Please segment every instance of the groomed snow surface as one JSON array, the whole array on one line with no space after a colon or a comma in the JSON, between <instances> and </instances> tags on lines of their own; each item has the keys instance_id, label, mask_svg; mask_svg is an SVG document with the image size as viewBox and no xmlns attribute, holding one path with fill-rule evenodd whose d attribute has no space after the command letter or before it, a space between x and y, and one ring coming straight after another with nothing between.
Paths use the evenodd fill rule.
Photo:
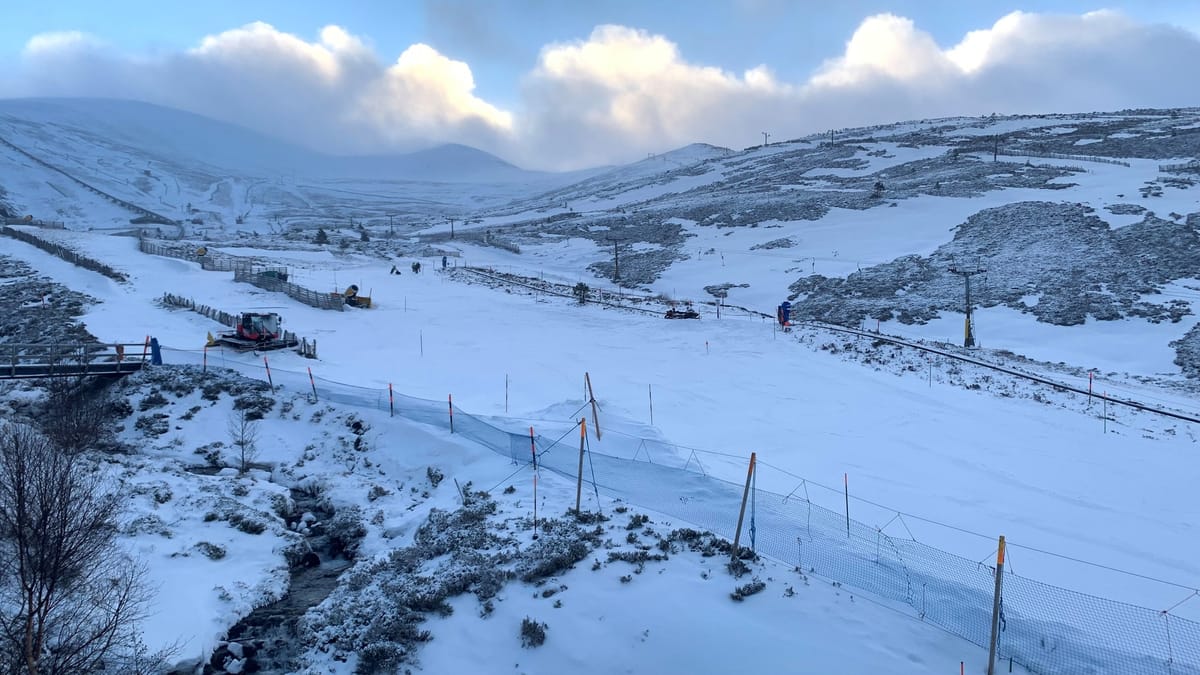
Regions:
<instances>
[{"instance_id":1,"label":"groomed snow surface","mask_svg":"<svg viewBox=\"0 0 1200 675\"><path fill-rule=\"evenodd\" d=\"M233 312L270 307L284 315L286 328L319 342L319 361L284 352L269 353L271 368L292 411L273 410L263 422L258 461L275 468L243 477L190 475L196 449L227 439L228 397L210 403L195 392L169 403L170 429L154 439L127 428L126 439L144 449L128 483L163 483L174 496L163 504L147 490L130 500L131 515L154 514L172 535L144 531L127 539L160 585L155 617L145 626L151 646L180 641L182 658L206 656L240 615L282 592L287 570L282 551L295 538L277 523L255 536L204 517L226 498L270 512L271 496L304 481L323 480L333 502L383 514L362 542L360 561L408 544L425 513L458 504L451 479L489 490L509 517L530 515L533 471L436 426L386 415L386 389L438 402L453 393L455 405L519 434L532 424L541 438L577 444L570 427L584 409L583 375L589 372L601 411L602 440L589 439L591 451L679 466L698 459L708 474L740 486L751 450L761 462L756 487L782 494L805 490L813 502L841 513L843 475L848 476L853 518L899 538L906 534L986 567L995 556L995 536L1008 535L1011 570L1024 577L1160 611L1184 599L1200 569L1195 554L1195 430L1189 425L1120 409L1105 422L1086 402L995 380L969 391L951 363L921 361L908 370L846 355L846 339L802 332L784 335L757 317L665 322L658 317L488 289L447 273L410 274L406 260L380 261L345 255L313 272L305 284L330 290L353 282L371 291L376 308L338 313L316 310L183 261L142 255L133 239L76 233L79 249L131 275L126 285L80 269L8 238L3 249L48 277L100 300L82 321L102 341L129 341L151 333L166 347L167 363L200 363L205 334L221 328L197 313L160 307L156 299L167 291ZM545 599L541 588L510 581L485 619L472 595L453 600L454 614L424 623L434 638L415 655L424 672L681 672L928 673L983 672L986 651L923 621L912 608L767 560L751 568L767 589L737 604L728 595L751 578L729 577L722 560L685 552L646 566L630 583L624 562L588 569L602 549L550 583L567 589ZM538 483L538 511L557 517L574 504L574 482L543 470ZM308 367L318 379L363 387L360 406L305 400ZM262 357L209 351L208 367L231 365L262 378ZM522 649L519 622L527 616L549 624L545 646ZM662 484L663 499L704 504L712 495L681 484ZM695 524L630 503L662 532ZM1180 584L1169 586L1036 552L1040 549ZM369 427L366 451L346 450L350 416ZM312 653L312 672L349 672L350 665ZM703 519L731 534L737 513L723 507ZM1200 607L1194 599L1173 609L1173 616L1195 619ZM588 495L584 506L614 514L615 503ZM202 540L225 548L220 560L197 552ZM1140 644L1111 632L1097 648ZM447 476L437 489L424 478L432 465ZM473 264L487 263L488 251L470 251ZM393 496L367 499L374 484ZM180 414L199 404L201 410L185 423ZM794 536L760 529L759 538ZM404 274L387 274L394 261Z\"/></svg>"}]
</instances>

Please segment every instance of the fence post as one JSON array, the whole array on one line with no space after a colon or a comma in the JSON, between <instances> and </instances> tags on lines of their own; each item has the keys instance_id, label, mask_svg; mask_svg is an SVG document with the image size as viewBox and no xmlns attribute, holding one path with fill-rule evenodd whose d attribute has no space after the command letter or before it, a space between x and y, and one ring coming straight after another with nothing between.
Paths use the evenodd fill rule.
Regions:
<instances>
[{"instance_id":1,"label":"fence post","mask_svg":"<svg viewBox=\"0 0 1200 675\"><path fill-rule=\"evenodd\" d=\"M529 428L529 433L531 450L532 464L535 471L537 470L537 457L535 445L534 434L534 430L531 425Z\"/></svg>"},{"instance_id":2,"label":"fence post","mask_svg":"<svg viewBox=\"0 0 1200 675\"><path fill-rule=\"evenodd\" d=\"M265 355L263 358L266 369L266 372L270 386L272 391L274 391L273 382L270 371L269 366L268 360Z\"/></svg>"},{"instance_id":3,"label":"fence post","mask_svg":"<svg viewBox=\"0 0 1200 675\"><path fill-rule=\"evenodd\" d=\"M850 519L849 512L848 489L848 473L844 473L844 486L845 504L847 537L850 538Z\"/></svg>"},{"instance_id":4,"label":"fence post","mask_svg":"<svg viewBox=\"0 0 1200 675\"><path fill-rule=\"evenodd\" d=\"M1002 580L1005 551L1005 538L1002 534L999 538L995 576L995 586L988 659L987 675L994 675L994 670L997 647L1001 607Z\"/></svg>"},{"instance_id":5,"label":"fence post","mask_svg":"<svg viewBox=\"0 0 1200 675\"><path fill-rule=\"evenodd\" d=\"M580 445L577 480L576 511L576 516L580 515L581 501L582 474L584 459L584 449L586 437L586 417L582 417L580 421Z\"/></svg>"},{"instance_id":6,"label":"fence post","mask_svg":"<svg viewBox=\"0 0 1200 675\"><path fill-rule=\"evenodd\" d=\"M454 433L453 416L453 411L452 394L448 395L449 415L450 433Z\"/></svg>"},{"instance_id":7,"label":"fence post","mask_svg":"<svg viewBox=\"0 0 1200 675\"><path fill-rule=\"evenodd\" d=\"M317 391L315 387L315 381L311 371L311 367L307 367L308 373L310 377L310 383L313 391L314 397L314 401L319 400L318 398Z\"/></svg>"},{"instance_id":8,"label":"fence post","mask_svg":"<svg viewBox=\"0 0 1200 675\"><path fill-rule=\"evenodd\" d=\"M585 382L587 390L588 400L590 402L592 410L596 436L598 441L601 440L601 433L598 421L598 406L595 400L593 389L590 381L590 377L589 373L585 372Z\"/></svg>"},{"instance_id":9,"label":"fence post","mask_svg":"<svg viewBox=\"0 0 1200 675\"><path fill-rule=\"evenodd\" d=\"M389 382L388 386L389 396L389 416L394 416L394 399L393 388L392 383Z\"/></svg>"},{"instance_id":10,"label":"fence post","mask_svg":"<svg viewBox=\"0 0 1200 675\"><path fill-rule=\"evenodd\" d=\"M756 453L752 452L750 459L738 520L733 545L732 558L731 562L736 562L738 559L740 536L745 513L745 509L749 494L752 477L754 473L756 458Z\"/></svg>"}]
</instances>

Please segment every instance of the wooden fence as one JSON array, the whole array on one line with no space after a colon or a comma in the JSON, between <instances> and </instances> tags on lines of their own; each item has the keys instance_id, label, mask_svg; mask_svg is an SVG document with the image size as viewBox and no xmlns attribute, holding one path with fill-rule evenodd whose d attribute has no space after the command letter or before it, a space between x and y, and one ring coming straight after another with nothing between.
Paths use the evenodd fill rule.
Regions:
<instances>
[{"instance_id":1,"label":"wooden fence","mask_svg":"<svg viewBox=\"0 0 1200 675\"><path fill-rule=\"evenodd\" d=\"M1194 159L1193 161L1176 164L1169 164L1159 165L1158 170L1165 173L1186 172L1200 172L1200 161Z\"/></svg>"},{"instance_id":2,"label":"wooden fence","mask_svg":"<svg viewBox=\"0 0 1200 675\"><path fill-rule=\"evenodd\" d=\"M167 306L187 309L201 314L223 325L233 328L238 324L240 316L198 303L189 298L165 292L160 301ZM295 334L285 330L282 337L285 341L295 340L299 343L296 351L307 358L317 358L317 341L300 337Z\"/></svg>"},{"instance_id":3,"label":"wooden fence","mask_svg":"<svg viewBox=\"0 0 1200 675\"><path fill-rule=\"evenodd\" d=\"M232 271L236 282L248 283L265 290L281 292L305 304L322 309L345 311L345 299L343 294L334 292L326 293L315 291L287 282L288 268L259 265L249 258L207 251L203 256L196 254L197 249L179 246L168 247L141 237L138 248L144 253L176 258L198 263L204 269L210 271Z\"/></svg>"},{"instance_id":4,"label":"wooden fence","mask_svg":"<svg viewBox=\"0 0 1200 675\"><path fill-rule=\"evenodd\" d=\"M997 150L997 154L1006 156L1047 158L1100 163L1130 167L1129 163L1125 161L1107 157L1068 154L1042 151L1031 149L1010 149L1002 148Z\"/></svg>"},{"instance_id":5,"label":"wooden fence","mask_svg":"<svg viewBox=\"0 0 1200 675\"><path fill-rule=\"evenodd\" d=\"M266 290L284 293L295 300L316 308L340 311L344 311L346 306L344 294L336 292L319 292L290 283L273 274L271 270L260 270L252 271L234 270L234 280L239 282L248 283Z\"/></svg>"},{"instance_id":6,"label":"wooden fence","mask_svg":"<svg viewBox=\"0 0 1200 675\"><path fill-rule=\"evenodd\" d=\"M75 251L63 245L41 239L28 233L6 226L0 229L1 233L29 244L48 252L66 261L81 267L98 273L123 283L128 280L126 275L105 264L82 255Z\"/></svg>"}]
</instances>

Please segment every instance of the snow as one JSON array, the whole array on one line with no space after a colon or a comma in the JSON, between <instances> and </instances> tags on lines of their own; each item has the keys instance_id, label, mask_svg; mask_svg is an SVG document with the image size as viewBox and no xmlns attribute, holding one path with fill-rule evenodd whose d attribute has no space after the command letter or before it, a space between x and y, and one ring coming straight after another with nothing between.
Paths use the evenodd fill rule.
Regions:
<instances>
[{"instance_id":1,"label":"snow","mask_svg":"<svg viewBox=\"0 0 1200 675\"><path fill-rule=\"evenodd\" d=\"M269 302L285 306L288 325L299 334L319 336L321 360L312 366L319 377L380 389L390 381L408 394L436 400L449 391L464 410L503 416L507 377L509 417L552 418L565 426L567 414L554 406L578 407L581 370L589 370L603 407L606 426L684 446L745 453L745 429L754 429L752 446L769 465L831 485L847 470L856 495L975 532L1006 532L1012 541L1174 579L1198 573L1186 530L1200 513L1177 496L1190 493L1188 473L1171 468L1189 460L1191 440L1130 433L1101 435L1094 417L940 385L931 391L922 377L902 377L855 368L772 333L770 325L754 320L706 320L664 326L661 320L554 302L548 306L426 274L388 280L386 266L375 262L354 272L376 288L377 309L331 315L269 293ZM199 315L155 308L157 289L187 292L200 302L222 303L246 294L220 273L202 272L190 264L133 253L131 239L91 235L87 247L95 255L121 261L135 281L122 287L16 242L6 248L48 274L103 300L84 321L103 340L129 339L129 317L147 316L149 329L169 348L197 351L213 324ZM237 578L251 597L260 597L271 583L270 564L238 546L246 567L218 566L212 581L189 589L184 614L159 616L156 635L189 633L202 644L211 644L219 626L246 605L213 603L214 589ZM1076 570L1039 579L1133 602L1147 602L1140 587L1130 595ZM196 562L159 561L155 575L168 589L203 574ZM914 528L918 540L952 548L963 544L950 530ZM995 334L1004 323L987 311L979 313L979 334L987 347L1003 341ZM311 365L288 353L271 354L276 379ZM636 443L617 435L593 448L631 457ZM742 463L705 460L708 471L737 481ZM308 443L307 430L297 429L270 446L295 449ZM241 362L253 368L253 356L211 353L209 364ZM786 474L764 475L759 486L786 491ZM653 385L655 426L646 426L645 386ZM433 443L406 428L407 453ZM983 558L988 543L976 540L962 553ZM869 427L856 423L865 408L876 412ZM1053 455L1026 453L1025 448L1057 448ZM1085 475L1073 470L1081 461L1098 469ZM1025 574L1031 574L1032 553L1022 552ZM835 493L812 498L837 506ZM1146 327L1130 324L1126 337ZM871 522L871 510L855 513ZM184 357L168 351L168 362Z\"/></svg>"},{"instance_id":2,"label":"snow","mask_svg":"<svg viewBox=\"0 0 1200 675\"><path fill-rule=\"evenodd\" d=\"M873 150L866 152L859 150L852 159L865 160L866 166L856 169L820 167L812 169L803 174L806 177L815 177L829 175L848 177L869 175L909 162L941 156L949 149L945 146L930 145L917 148L903 147L895 143L876 143ZM867 152L876 152L881 150L886 151L885 155L872 155Z\"/></svg>"},{"instance_id":3,"label":"snow","mask_svg":"<svg viewBox=\"0 0 1200 675\"><path fill-rule=\"evenodd\" d=\"M519 485L502 508L515 514L532 503L530 472L435 423L386 414L387 390L441 403L451 393L456 407L518 433L531 424L547 439L569 432L584 401L584 372L596 390L604 436L588 442L595 452L631 459L652 445L657 462L679 466L697 456L710 476L741 485L750 451L760 460L757 488L787 494L803 482L813 503L841 512L845 476L855 520L892 532L899 512L916 540L970 560L988 560L1001 533L1009 538L1020 575L1101 597L1160 610L1183 598L1181 589L1078 562L1085 561L1193 588L1200 571L1194 544L1200 508L1192 497L1197 468L1194 426L1121 409L1102 422L1095 405L1028 384L994 380L968 390L945 360L906 355L894 366L864 363L824 345L865 342L818 331L778 332L772 322L745 313L682 321L486 288L425 259L423 274L388 274L403 259L219 245L212 249L289 266L296 282L321 291L355 283L371 290L373 309L329 313L178 260L140 254L135 239L88 231L120 220L100 209L75 219L69 232L30 230L66 242L131 276L127 285L90 273L16 240L0 239L0 252L30 263L39 273L98 300L81 320L100 341L135 341L152 334L166 347L166 362L232 367L263 380L262 357L203 349L205 335L220 327L199 314L164 308L156 301L166 291L229 311L278 306L289 330L319 342L318 361L279 351L269 355L275 385L295 402L298 420L272 413L265 421L259 461L294 472L286 479L327 481L332 499L385 514L363 543L365 558L408 544L424 513L456 505L454 490L432 490L428 501L402 501L428 465L478 487ZM531 586L511 581L486 619L471 596L454 598L452 615L427 622L434 639L419 651L426 672L728 672L747 669L860 673L958 672L981 672L986 651L923 622L911 610L767 560L768 591L735 604L728 596L735 583L714 559L685 554L649 566L630 583L618 565L591 572L586 561L559 576L561 609ZM288 570L282 551L295 533L248 534L204 517L206 508L242 485L255 507L266 510L286 477L277 472L200 476L181 469L193 447L225 439L229 400L211 404L195 392L170 403L172 411L202 405L194 420L145 445L136 483L163 483L175 497L161 504L145 494L130 500L131 511L156 514L174 533L125 535L123 543L145 559L160 595L144 635L152 647L181 641L184 656L204 657L240 616L283 593ZM703 285L732 282L728 302L770 313L799 274L841 275L908 253L927 254L952 237L952 229L981 208L1046 195L1042 190L1004 190L969 199L917 197L900 209L834 210L819 221L763 222L757 227L717 228L686 221L689 259L671 266L651 290L704 300ZM1168 344L1197 323L1194 315L1177 324L1090 321L1083 328L1044 325L1013 309L998 307L975 312L981 358L1002 360L996 349L1100 372L1107 392L1187 406L1190 401L1125 374L1176 374ZM580 270L607 251L590 240L568 239L513 253L463 242L456 262L605 287ZM1121 222L1101 206L1138 200L1117 195L1156 175L1153 161L1130 166L1088 165L1069 197L1092 205L1110 223ZM951 343L961 340L961 316L947 315L924 326L882 323L884 334ZM371 449L360 454L337 449L344 431L333 420L312 420L324 407L366 421ZM594 203L600 209L717 180L719 172L643 187ZM2 177L25 206L67 202L35 182L7 182L38 167L19 165ZM539 507L559 515L572 503L574 483L544 471ZM546 646L522 650L515 636L526 615L549 623ZM320 397L343 386L370 405L305 401L311 368ZM1155 210L1190 212L1194 197L1167 191ZM1200 295L1193 279L1168 285L1165 292L1188 300ZM397 493L377 504L366 497L372 483ZM197 552L201 541L226 548L220 560ZM1058 120L1012 120L1009 129L1064 123ZM784 236L796 242L793 248L751 249ZM1195 601L1173 610L1178 617L1200 618ZM688 526L681 518L648 510L654 521ZM332 660L319 672L349 672ZM727 530L735 513L712 517ZM700 490L677 496L703 501Z\"/></svg>"},{"instance_id":4,"label":"snow","mask_svg":"<svg viewBox=\"0 0 1200 675\"><path fill-rule=\"evenodd\" d=\"M977 308L973 311L977 343L990 349L1014 350L1033 359L1053 363L1063 362L1107 372L1134 372L1167 376L1176 371L1174 350L1168 347L1169 342L1195 325L1198 320L1194 314L1177 323L1150 324L1143 320L1098 321L1090 318L1087 324L1088 339L1086 344L1079 344L1078 333L1074 328L1036 322L1027 326L1020 311L1006 307ZM943 316L924 325L905 325L890 321L884 324L884 331L892 334L954 344L962 341L963 323L962 314ZM1038 300L1034 297L1022 299L1027 306L1035 306ZM1130 344L1138 344L1139 348L1131 352Z\"/></svg>"}]
</instances>

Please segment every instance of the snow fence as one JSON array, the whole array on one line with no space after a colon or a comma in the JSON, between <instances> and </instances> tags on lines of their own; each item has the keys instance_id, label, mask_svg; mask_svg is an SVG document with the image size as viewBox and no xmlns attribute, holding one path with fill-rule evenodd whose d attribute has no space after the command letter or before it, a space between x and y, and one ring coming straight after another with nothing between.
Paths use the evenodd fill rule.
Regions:
<instances>
[{"instance_id":1,"label":"snow fence","mask_svg":"<svg viewBox=\"0 0 1200 675\"><path fill-rule=\"evenodd\" d=\"M915 616L985 649L989 644L996 568L906 538L894 536L793 494L786 495L755 488L752 508L748 506L745 542L751 542L755 552L812 574L911 608ZM1077 592L1016 575L1005 568L997 659L1046 675L1200 675L1200 623L1172 614ZM744 486L706 475L698 460L682 464L660 456L657 462L623 458L588 450L583 474L589 490L687 522L732 540ZM454 407L452 431L519 463L531 464L536 448L538 467L575 481L578 467L577 433L554 438L535 434L532 447L524 422L503 418L481 418ZM297 393L317 390L319 400L385 411L412 421L450 429L450 402L434 401L395 393L386 388L360 387L272 367L273 384ZM224 358L222 365L252 378L266 380L265 366ZM168 363L201 363L196 351L164 350ZM639 438L638 453L658 441Z\"/></svg>"}]
</instances>

